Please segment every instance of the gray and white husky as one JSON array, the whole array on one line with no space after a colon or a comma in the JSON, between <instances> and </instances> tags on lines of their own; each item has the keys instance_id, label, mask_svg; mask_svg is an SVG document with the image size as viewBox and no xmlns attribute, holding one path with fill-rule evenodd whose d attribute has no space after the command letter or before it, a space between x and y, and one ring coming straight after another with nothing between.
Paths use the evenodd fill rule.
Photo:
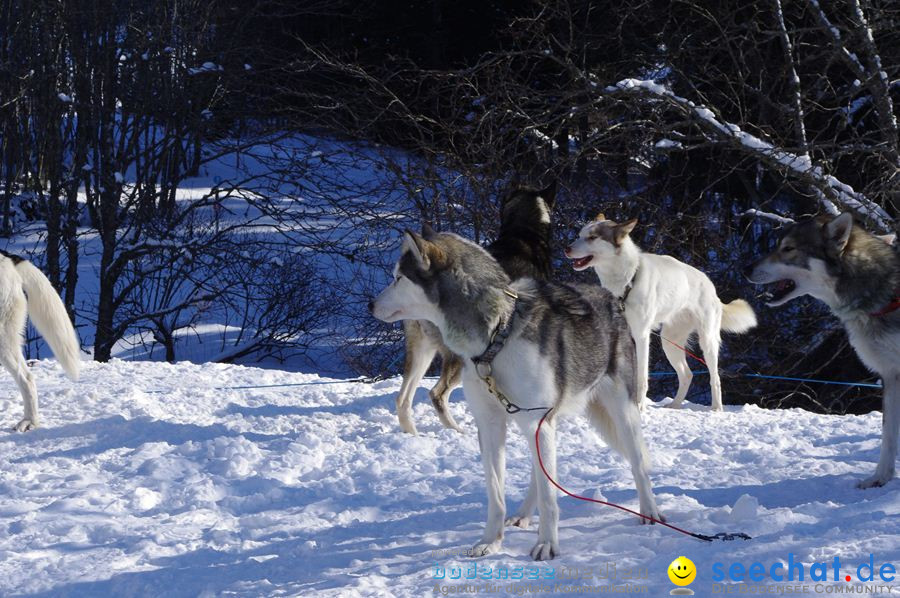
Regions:
<instances>
[{"instance_id":1,"label":"gray and white husky","mask_svg":"<svg viewBox=\"0 0 900 598\"><path fill-rule=\"evenodd\" d=\"M37 393L33 377L21 352L27 315L47 342L63 368L72 380L77 379L80 367L78 339L62 302L50 282L43 273L23 258L0 251L0 362L14 378L22 394L24 403L24 417L14 429L23 432L39 426Z\"/></svg>"},{"instance_id":2,"label":"gray and white husky","mask_svg":"<svg viewBox=\"0 0 900 598\"><path fill-rule=\"evenodd\" d=\"M636 345L638 398L643 406L647 400L650 334L661 325L662 347L669 362L676 371L679 383L677 393L670 407L678 408L684 400L693 376L688 365L684 349L691 334L696 332L709 371L713 410L722 411L722 394L717 363L722 331L742 333L757 325L753 309L744 300L736 300L724 305L719 299L714 285L704 273L670 256L643 253L629 236L636 224L636 220L620 223L605 219L602 214L582 228L577 239L566 251L576 271L593 267L603 285L623 303L628 324Z\"/></svg>"},{"instance_id":3,"label":"gray and white husky","mask_svg":"<svg viewBox=\"0 0 900 598\"><path fill-rule=\"evenodd\" d=\"M514 189L503 197L501 204L501 220L498 238L486 248L495 257L511 279L525 277L548 279L551 273L551 215L555 200L556 182L541 190L523 186ZM445 427L460 431L448 407L449 394L461 383L462 361L443 343L440 333L434 325L424 320L405 320L403 324L405 341L405 355L402 384L396 400L398 418L401 429L407 433L417 434L412 414L412 401L416 390L437 352L441 355L441 373L438 381L428 394L440 420Z\"/></svg>"},{"instance_id":4,"label":"gray and white husky","mask_svg":"<svg viewBox=\"0 0 900 598\"><path fill-rule=\"evenodd\" d=\"M778 306L806 293L826 303L845 326L851 343L865 365L881 376L883 383L883 425L880 457L874 475L860 482L859 487L864 488L882 486L894 477L900 425L900 255L883 239L869 233L856 223L849 212L836 217L821 216L793 225L784 236L773 253L748 268L747 279L754 284L774 284L769 305Z\"/></svg>"},{"instance_id":5,"label":"gray and white husky","mask_svg":"<svg viewBox=\"0 0 900 598\"><path fill-rule=\"evenodd\" d=\"M477 425L488 495L487 523L482 539L472 548L475 557L498 552L502 543L506 511L504 490L506 429L509 418L514 420L530 443L532 454L532 484L518 515L506 523L527 527L536 495L540 515L538 540L530 554L539 561L559 555L558 530L559 514L555 490L539 468L534 435L543 411L523 411L530 408L553 407L553 412L541 430L541 454L549 475L556 476L555 421L557 414L585 413L603 438L629 461L636 485L642 514L660 519L648 474L649 460L642 436L634 385L635 354L625 319L611 294L597 285L566 285L523 278L513 283L494 258L480 246L451 233L438 234L426 228L421 236L407 230L392 282L368 305L375 318L388 322L420 318L436 325L448 347L464 359L463 384L466 399ZM492 363L492 374L499 391L524 410L510 416L480 376L472 360L483 356L498 334L509 334Z\"/></svg>"}]
</instances>

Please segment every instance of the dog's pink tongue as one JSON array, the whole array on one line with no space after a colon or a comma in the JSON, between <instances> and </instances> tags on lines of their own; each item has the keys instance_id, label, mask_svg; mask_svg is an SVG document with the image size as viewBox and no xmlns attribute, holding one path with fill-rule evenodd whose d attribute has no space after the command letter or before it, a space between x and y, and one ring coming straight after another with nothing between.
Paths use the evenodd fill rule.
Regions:
<instances>
[{"instance_id":1,"label":"dog's pink tongue","mask_svg":"<svg viewBox=\"0 0 900 598\"><path fill-rule=\"evenodd\" d=\"M577 258L573 259L573 265L575 268L579 268L583 267L589 263L592 257L588 256L589 257Z\"/></svg>"}]
</instances>

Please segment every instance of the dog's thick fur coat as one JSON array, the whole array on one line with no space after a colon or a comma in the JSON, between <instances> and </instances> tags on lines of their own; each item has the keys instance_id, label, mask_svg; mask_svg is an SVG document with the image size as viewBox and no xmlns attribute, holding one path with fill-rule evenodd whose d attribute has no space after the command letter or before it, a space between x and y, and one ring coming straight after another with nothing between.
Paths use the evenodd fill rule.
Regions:
<instances>
[{"instance_id":1,"label":"dog's thick fur coat","mask_svg":"<svg viewBox=\"0 0 900 598\"><path fill-rule=\"evenodd\" d=\"M422 318L436 325L448 347L463 358L463 384L466 399L476 421L488 493L488 514L485 532L472 551L477 557L499 551L506 523L528 522L536 496L540 517L537 542L530 554L536 559L550 559L559 554L558 525L559 514L555 490L539 468L534 435L543 411L521 412L510 416L477 373L471 359L483 353L500 323L509 322L510 334L492 364L493 376L500 390L522 409L546 407L555 409L541 429L541 454L549 475L556 476L555 421L558 414L585 413L605 440L625 456L631 466L643 515L660 519L648 476L649 459L642 435L634 385L635 352L624 317L611 293L596 285L567 285L524 279L513 282L486 250L456 235L426 230L422 236L407 232L393 282L370 304L373 315L386 322ZM505 522L505 443L508 419L516 421L532 450L532 488L516 518Z\"/></svg>"},{"instance_id":2,"label":"dog's thick fur coat","mask_svg":"<svg viewBox=\"0 0 900 598\"><path fill-rule=\"evenodd\" d=\"M16 426L17 431L27 431L39 425L37 393L33 377L23 357L22 348L26 317L30 317L37 330L47 342L63 368L72 380L76 380L80 371L79 346L77 336L62 302L46 276L29 262L17 256L0 251L0 336L0 362L14 378L23 396L24 408L24 417Z\"/></svg>"},{"instance_id":3,"label":"dog's thick fur coat","mask_svg":"<svg viewBox=\"0 0 900 598\"><path fill-rule=\"evenodd\" d=\"M753 309L744 300L736 300L724 305L719 299L714 285L704 273L671 257L642 252L629 236L637 220L621 223L599 218L583 227L578 238L566 251L576 270L593 267L603 286L624 302L625 314L637 350L637 393L642 406L647 402L650 334L661 326L662 347L668 360L678 375L678 391L670 407L679 408L686 397L693 376L684 350L692 333L696 332L710 376L712 410L723 410L721 385L718 370L718 357L722 330L741 334L757 324Z\"/></svg>"},{"instance_id":4,"label":"dog's thick fur coat","mask_svg":"<svg viewBox=\"0 0 900 598\"><path fill-rule=\"evenodd\" d=\"M821 216L794 225L784 235L775 251L749 268L746 277L754 284L775 284L775 292L769 305L778 306L804 294L810 295L826 303L845 326L850 342L865 365L881 376L883 383L883 424L880 457L874 474L858 484L862 488L878 487L894 478L900 430L900 310L895 307L900 297L900 254L883 239L871 234L854 222L851 214L846 213L837 217Z\"/></svg>"}]
</instances>

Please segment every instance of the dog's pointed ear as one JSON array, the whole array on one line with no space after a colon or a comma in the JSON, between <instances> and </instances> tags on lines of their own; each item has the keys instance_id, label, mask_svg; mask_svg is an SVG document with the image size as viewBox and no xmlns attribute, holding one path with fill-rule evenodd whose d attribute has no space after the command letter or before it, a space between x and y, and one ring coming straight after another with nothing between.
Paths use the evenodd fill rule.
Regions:
<instances>
[{"instance_id":1,"label":"dog's pointed ear","mask_svg":"<svg viewBox=\"0 0 900 598\"><path fill-rule=\"evenodd\" d=\"M638 222L637 218L633 218L633 219L615 226L614 238L617 246L621 244L624 239L632 232Z\"/></svg>"},{"instance_id":2,"label":"dog's pointed ear","mask_svg":"<svg viewBox=\"0 0 900 598\"><path fill-rule=\"evenodd\" d=\"M885 242L888 246L893 246L897 238L897 233L890 233L892 234L877 235L875 236Z\"/></svg>"},{"instance_id":3,"label":"dog's pointed ear","mask_svg":"<svg viewBox=\"0 0 900 598\"><path fill-rule=\"evenodd\" d=\"M427 269L427 257L424 248L425 243L427 243L420 235L408 229L404 230L403 251L409 251L420 266Z\"/></svg>"},{"instance_id":4,"label":"dog's pointed ear","mask_svg":"<svg viewBox=\"0 0 900 598\"><path fill-rule=\"evenodd\" d=\"M849 239L853 225L853 214L846 212L835 218L826 225L825 230L827 240L838 255L844 250Z\"/></svg>"},{"instance_id":5,"label":"dog's pointed ear","mask_svg":"<svg viewBox=\"0 0 900 598\"><path fill-rule=\"evenodd\" d=\"M434 230L430 224L424 223L422 229L422 236L427 240L431 241L436 237L438 233Z\"/></svg>"},{"instance_id":6,"label":"dog's pointed ear","mask_svg":"<svg viewBox=\"0 0 900 598\"><path fill-rule=\"evenodd\" d=\"M404 249L409 251L417 261L420 267L424 270L430 270L433 268L442 269L446 261L446 257L443 251L435 244L410 230L406 230L404 234Z\"/></svg>"},{"instance_id":7,"label":"dog's pointed ear","mask_svg":"<svg viewBox=\"0 0 900 598\"><path fill-rule=\"evenodd\" d=\"M538 195L543 199L549 209L552 209L555 203L558 186L558 182L555 178L547 187L539 191Z\"/></svg>"}]
</instances>

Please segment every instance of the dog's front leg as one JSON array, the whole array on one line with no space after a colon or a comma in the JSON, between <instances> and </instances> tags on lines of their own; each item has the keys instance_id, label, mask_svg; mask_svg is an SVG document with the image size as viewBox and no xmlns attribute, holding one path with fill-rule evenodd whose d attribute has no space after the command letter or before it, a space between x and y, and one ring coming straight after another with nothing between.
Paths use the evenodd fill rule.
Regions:
<instances>
[{"instance_id":1,"label":"dog's front leg","mask_svg":"<svg viewBox=\"0 0 900 598\"><path fill-rule=\"evenodd\" d=\"M488 504L486 525L482 538L472 549L472 556L478 557L496 553L501 547L504 532L505 506L505 457L506 413L493 411L479 414L473 409L478 429L478 437L485 476Z\"/></svg>"},{"instance_id":2,"label":"dog's front leg","mask_svg":"<svg viewBox=\"0 0 900 598\"><path fill-rule=\"evenodd\" d=\"M645 330L643 328L634 328L631 330L640 330L638 334L633 334L636 352L636 389L638 405L640 411L644 410L649 400L647 396L648 390L649 366L649 353L650 337L649 330Z\"/></svg>"},{"instance_id":3,"label":"dog's front leg","mask_svg":"<svg viewBox=\"0 0 900 598\"><path fill-rule=\"evenodd\" d=\"M517 422L528 439L532 454L532 480L535 485L539 512L538 539L530 554L536 560L550 560L560 555L558 532L559 511L555 489L541 468L541 461L550 477L556 480L555 420L549 418L540 429L540 461L539 459L535 435L539 420L521 414Z\"/></svg>"},{"instance_id":4,"label":"dog's front leg","mask_svg":"<svg viewBox=\"0 0 900 598\"><path fill-rule=\"evenodd\" d=\"M895 464L898 448L898 434L900 434L900 372L889 375L883 376L884 391L883 398L883 419L882 440L879 461L874 475L860 482L857 487L864 489L883 486L893 478L895 473Z\"/></svg>"}]
</instances>

